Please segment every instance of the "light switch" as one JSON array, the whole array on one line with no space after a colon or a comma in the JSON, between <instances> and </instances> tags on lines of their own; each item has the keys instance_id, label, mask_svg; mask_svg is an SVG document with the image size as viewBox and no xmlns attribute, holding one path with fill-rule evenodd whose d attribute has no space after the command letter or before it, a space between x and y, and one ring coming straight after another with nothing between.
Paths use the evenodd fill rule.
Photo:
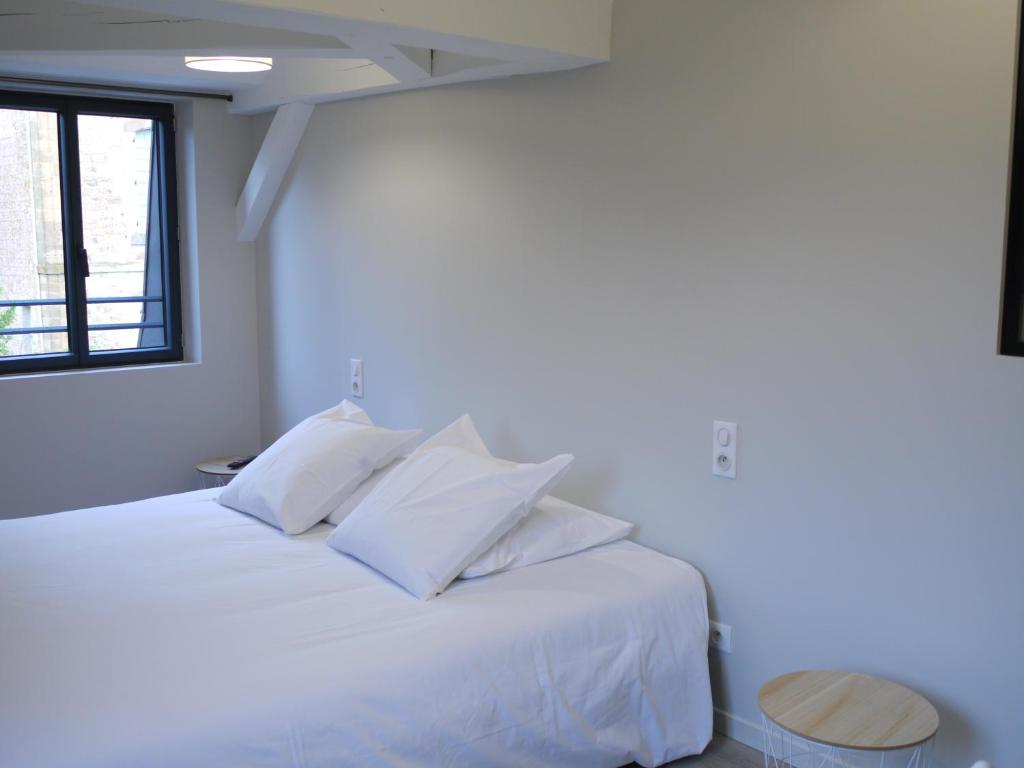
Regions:
<instances>
[{"instance_id":1,"label":"light switch","mask_svg":"<svg viewBox=\"0 0 1024 768\"><path fill-rule=\"evenodd\" d=\"M362 360L354 358L350 360L350 381L351 393L354 397L361 398L364 396L363 376L363 365Z\"/></svg>"},{"instance_id":2,"label":"light switch","mask_svg":"<svg viewBox=\"0 0 1024 768\"><path fill-rule=\"evenodd\" d=\"M713 461L712 470L714 475L734 479L736 475L736 460L737 426L735 422L713 421Z\"/></svg>"}]
</instances>

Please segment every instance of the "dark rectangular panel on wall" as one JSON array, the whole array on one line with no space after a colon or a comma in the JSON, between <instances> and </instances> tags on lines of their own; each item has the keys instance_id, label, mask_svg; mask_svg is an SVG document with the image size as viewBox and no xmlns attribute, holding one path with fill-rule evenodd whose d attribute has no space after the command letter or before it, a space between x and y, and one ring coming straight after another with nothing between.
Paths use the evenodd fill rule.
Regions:
<instances>
[{"instance_id":1,"label":"dark rectangular panel on wall","mask_svg":"<svg viewBox=\"0 0 1024 768\"><path fill-rule=\"evenodd\" d=\"M1018 53L1012 159L1002 306L1000 353L1006 355L1024 356L1024 84L1022 58L1021 35L1018 39ZM1022 28L1024 28L1024 14L1022 14Z\"/></svg>"}]
</instances>

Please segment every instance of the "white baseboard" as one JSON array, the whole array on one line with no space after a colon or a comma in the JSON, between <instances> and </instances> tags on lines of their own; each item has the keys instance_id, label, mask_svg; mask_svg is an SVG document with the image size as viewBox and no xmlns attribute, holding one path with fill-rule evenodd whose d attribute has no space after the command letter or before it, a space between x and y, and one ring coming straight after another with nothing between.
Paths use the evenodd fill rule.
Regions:
<instances>
[{"instance_id":1,"label":"white baseboard","mask_svg":"<svg viewBox=\"0 0 1024 768\"><path fill-rule=\"evenodd\" d=\"M714 726L715 730L734 740L760 751L764 749L764 732L761 723L749 720L715 707L714 712Z\"/></svg>"}]
</instances>

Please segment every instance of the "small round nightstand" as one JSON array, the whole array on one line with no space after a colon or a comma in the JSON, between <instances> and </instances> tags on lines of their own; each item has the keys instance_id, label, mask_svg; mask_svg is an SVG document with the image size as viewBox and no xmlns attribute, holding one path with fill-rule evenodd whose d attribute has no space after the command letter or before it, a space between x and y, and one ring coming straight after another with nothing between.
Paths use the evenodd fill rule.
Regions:
<instances>
[{"instance_id":1,"label":"small round nightstand","mask_svg":"<svg viewBox=\"0 0 1024 768\"><path fill-rule=\"evenodd\" d=\"M231 469L226 464L246 457L234 455L210 458L199 463L195 467L199 475L202 489L225 486L241 469Z\"/></svg>"},{"instance_id":2,"label":"small round nightstand","mask_svg":"<svg viewBox=\"0 0 1024 768\"><path fill-rule=\"evenodd\" d=\"M930 761L930 747L939 724L938 712L926 699L908 688L878 677L838 671L815 670L790 673L771 680L760 689L758 701L763 717L766 768L781 768L785 766L870 766L926 768Z\"/></svg>"}]
</instances>

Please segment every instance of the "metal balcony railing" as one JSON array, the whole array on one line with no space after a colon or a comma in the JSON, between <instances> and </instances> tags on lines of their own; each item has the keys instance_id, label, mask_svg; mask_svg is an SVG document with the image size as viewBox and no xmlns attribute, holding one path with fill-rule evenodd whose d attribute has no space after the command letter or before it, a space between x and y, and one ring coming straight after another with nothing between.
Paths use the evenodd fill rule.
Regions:
<instances>
[{"instance_id":1,"label":"metal balcony railing","mask_svg":"<svg viewBox=\"0 0 1024 768\"><path fill-rule=\"evenodd\" d=\"M147 321L149 322L126 323L89 324L88 331L126 330L148 328L160 328L165 324L161 321ZM152 303L164 302L164 298L160 296L129 296L127 297L87 298L86 304ZM66 299L30 299L26 300L6 299L0 299L0 308L32 306L62 306L66 304ZM55 326L0 329L0 336L4 336L49 333L64 333L68 332L68 326Z\"/></svg>"}]
</instances>

